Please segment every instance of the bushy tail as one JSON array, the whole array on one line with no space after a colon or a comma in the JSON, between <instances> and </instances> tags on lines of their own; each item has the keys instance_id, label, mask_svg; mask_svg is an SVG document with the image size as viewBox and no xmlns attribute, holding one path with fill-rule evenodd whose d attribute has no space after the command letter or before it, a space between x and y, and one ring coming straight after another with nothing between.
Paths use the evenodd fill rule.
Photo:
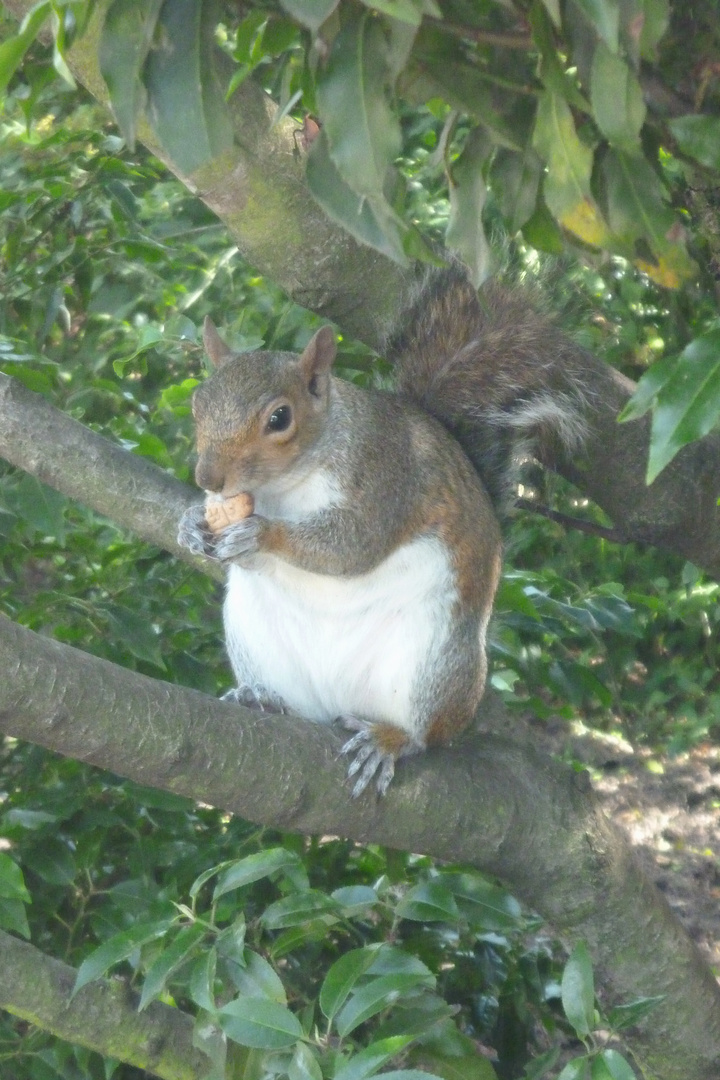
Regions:
<instances>
[{"instance_id":1,"label":"bushy tail","mask_svg":"<svg viewBox=\"0 0 720 1080\"><path fill-rule=\"evenodd\" d=\"M411 301L387 343L386 354L395 367L398 391L441 421L458 440L476 468L496 506L501 508L513 499L517 463L535 444L548 448L559 443L567 451L579 449L585 436L591 391L587 384L587 355L533 309L524 293L493 283L485 286L478 294L459 268L431 272Z\"/></svg>"}]
</instances>

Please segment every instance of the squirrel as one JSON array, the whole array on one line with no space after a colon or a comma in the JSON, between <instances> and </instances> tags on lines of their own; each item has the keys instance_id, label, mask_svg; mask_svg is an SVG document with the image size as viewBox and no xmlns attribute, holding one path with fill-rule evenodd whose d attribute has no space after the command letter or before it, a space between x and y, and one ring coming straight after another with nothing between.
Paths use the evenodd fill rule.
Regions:
<instances>
[{"instance_id":1,"label":"squirrel","mask_svg":"<svg viewBox=\"0 0 720 1080\"><path fill-rule=\"evenodd\" d=\"M337 350L331 327L321 327L301 354L278 352L233 353L208 318L203 341L214 372L193 393L198 458L195 478L208 495L229 500L243 492L252 496L253 513L213 533L208 524L206 505L190 506L179 523L179 543L228 565L224 614L226 648L239 686L225 697L329 723L338 719L353 733L343 747L357 797L373 780L380 794L386 793L399 758L451 740L469 724L484 692L487 675L486 634L501 570L503 545L499 519L511 498L516 459L528 452L528 438L572 452L583 444L589 404L579 349L530 308L523 294L490 283L479 295L458 266L430 272L388 338L385 354L395 368L395 391L366 390L330 374Z\"/></svg>"}]
</instances>

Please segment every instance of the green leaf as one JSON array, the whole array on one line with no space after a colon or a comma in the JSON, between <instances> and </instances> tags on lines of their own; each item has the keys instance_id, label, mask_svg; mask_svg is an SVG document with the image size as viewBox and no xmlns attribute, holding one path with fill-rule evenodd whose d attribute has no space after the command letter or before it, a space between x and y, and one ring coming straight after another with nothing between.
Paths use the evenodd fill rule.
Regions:
<instances>
[{"instance_id":1,"label":"green leaf","mask_svg":"<svg viewBox=\"0 0 720 1080\"><path fill-rule=\"evenodd\" d=\"M145 102L146 92L141 78L143 69L151 47L156 26L163 0L113 0L106 13L102 29L98 55L101 74L109 90L111 105L117 122L130 149L135 149L137 117Z\"/></svg>"},{"instance_id":2,"label":"green leaf","mask_svg":"<svg viewBox=\"0 0 720 1080\"><path fill-rule=\"evenodd\" d=\"M419 921L447 921L453 923L457 922L460 914L453 894L446 886L436 881L428 881L414 887L406 894L397 906L396 911L397 917Z\"/></svg>"},{"instance_id":3,"label":"green leaf","mask_svg":"<svg viewBox=\"0 0 720 1080\"><path fill-rule=\"evenodd\" d=\"M293 1057L288 1068L288 1080L323 1080L323 1073L314 1051L304 1043L299 1042L296 1046Z\"/></svg>"},{"instance_id":4,"label":"green leaf","mask_svg":"<svg viewBox=\"0 0 720 1080\"><path fill-rule=\"evenodd\" d=\"M708 434L716 425L720 416L720 330L714 330L691 342L681 353L671 373L661 388L653 415L647 475L647 482L651 483L683 446Z\"/></svg>"},{"instance_id":5,"label":"green leaf","mask_svg":"<svg viewBox=\"0 0 720 1080\"><path fill-rule=\"evenodd\" d=\"M563 1069L556 1080L590 1080L590 1063L587 1057L572 1059Z\"/></svg>"},{"instance_id":6,"label":"green leaf","mask_svg":"<svg viewBox=\"0 0 720 1080\"><path fill-rule=\"evenodd\" d=\"M605 1049L593 1063L591 1071L591 1080L636 1080L636 1075L624 1056L614 1049Z\"/></svg>"},{"instance_id":7,"label":"green leaf","mask_svg":"<svg viewBox=\"0 0 720 1080\"><path fill-rule=\"evenodd\" d=\"M670 17L670 0L643 0L643 22L640 37L640 54L645 60L656 61L656 47L668 28Z\"/></svg>"},{"instance_id":8,"label":"green leaf","mask_svg":"<svg viewBox=\"0 0 720 1080\"><path fill-rule=\"evenodd\" d=\"M439 879L454 896L460 913L475 931L500 933L515 932L522 926L522 912L518 901L504 889L488 881L478 874L443 873Z\"/></svg>"},{"instance_id":9,"label":"green leaf","mask_svg":"<svg viewBox=\"0 0 720 1080\"><path fill-rule=\"evenodd\" d=\"M17 34L0 44L0 92L4 91L21 62L27 50L35 39L41 27L51 12L51 5L50 0L42 0L30 9L22 20Z\"/></svg>"},{"instance_id":10,"label":"green leaf","mask_svg":"<svg viewBox=\"0 0 720 1080\"><path fill-rule=\"evenodd\" d=\"M559 28L561 24L561 16L559 0L542 0L543 5L548 13L555 27Z\"/></svg>"},{"instance_id":11,"label":"green leaf","mask_svg":"<svg viewBox=\"0 0 720 1080\"><path fill-rule=\"evenodd\" d=\"M342 906L344 916L356 915L380 902L378 896L373 888L364 885L344 886L332 891L330 896Z\"/></svg>"},{"instance_id":12,"label":"green leaf","mask_svg":"<svg viewBox=\"0 0 720 1080\"><path fill-rule=\"evenodd\" d=\"M233 144L233 131L226 101L215 74L213 61L215 24L217 20L216 3L199 0L172 0L162 5L157 24L156 45L149 53L144 71L148 114L158 138L173 164L185 175L190 175L213 158L230 149Z\"/></svg>"},{"instance_id":13,"label":"green leaf","mask_svg":"<svg viewBox=\"0 0 720 1080\"><path fill-rule=\"evenodd\" d=\"M161 919L135 923L129 930L115 934L89 955L80 966L72 992L72 997L86 984L101 977L113 966L128 958L135 950L150 942L163 936L175 920L175 915Z\"/></svg>"},{"instance_id":14,"label":"green leaf","mask_svg":"<svg viewBox=\"0 0 720 1080\"><path fill-rule=\"evenodd\" d=\"M517 153L501 147L495 154L491 165L489 183L498 202L502 214L511 233L517 232L532 216L536 208L540 181L543 169L541 159L529 145L523 152Z\"/></svg>"},{"instance_id":15,"label":"green leaf","mask_svg":"<svg viewBox=\"0 0 720 1080\"><path fill-rule=\"evenodd\" d=\"M324 917L330 916L334 922L342 915L341 906L326 894L318 890L307 890L283 898L266 908L261 917L262 925L268 929L280 929L299 925L315 919L319 916Z\"/></svg>"},{"instance_id":16,"label":"green leaf","mask_svg":"<svg viewBox=\"0 0 720 1080\"><path fill-rule=\"evenodd\" d=\"M425 1048L421 1048L418 1056L422 1065L444 1080L497 1080L497 1075L489 1060L478 1053L452 1055L448 1054L428 1053ZM417 1075L422 1076L428 1075L426 1071Z\"/></svg>"},{"instance_id":17,"label":"green leaf","mask_svg":"<svg viewBox=\"0 0 720 1080\"><path fill-rule=\"evenodd\" d=\"M667 121L668 125L682 152L710 168L720 170L720 116L690 114Z\"/></svg>"},{"instance_id":18,"label":"green leaf","mask_svg":"<svg viewBox=\"0 0 720 1080\"><path fill-rule=\"evenodd\" d=\"M399 1035L374 1042L354 1055L347 1061L339 1067L334 1076L334 1080L363 1080L377 1075L377 1071L388 1061L404 1050L413 1040L413 1036L407 1035Z\"/></svg>"},{"instance_id":19,"label":"green leaf","mask_svg":"<svg viewBox=\"0 0 720 1080\"><path fill-rule=\"evenodd\" d=\"M592 151L579 140L569 106L562 96L552 91L546 91L541 97L537 113L533 144L547 164L548 172L545 178L543 193L548 207L562 225L586 243L601 246L608 241L608 231L591 193L590 185L593 157Z\"/></svg>"},{"instance_id":20,"label":"green leaf","mask_svg":"<svg viewBox=\"0 0 720 1080\"><path fill-rule=\"evenodd\" d=\"M4 852L0 852L0 898L17 900L27 903L32 903L31 897L25 885L22 870L14 860Z\"/></svg>"},{"instance_id":21,"label":"green leaf","mask_svg":"<svg viewBox=\"0 0 720 1080\"><path fill-rule=\"evenodd\" d=\"M192 954L205 936L206 929L197 922L180 930L172 943L166 947L150 967L144 979L138 1010L143 1011L146 1006L163 992L168 981L177 970Z\"/></svg>"},{"instance_id":22,"label":"green leaf","mask_svg":"<svg viewBox=\"0 0 720 1080\"><path fill-rule=\"evenodd\" d=\"M27 868L48 883L67 887L75 880L78 870L75 860L67 844L53 836L46 836L42 838L41 843L26 855Z\"/></svg>"},{"instance_id":23,"label":"green leaf","mask_svg":"<svg viewBox=\"0 0 720 1080\"><path fill-rule=\"evenodd\" d=\"M445 239L447 247L456 252L467 267L473 284L478 288L490 273L490 251L483 225L482 212L487 194L487 189L483 175L483 166L493 150L493 144L484 130L478 126L470 132L461 154L453 165L449 180L450 204L450 215Z\"/></svg>"},{"instance_id":24,"label":"green leaf","mask_svg":"<svg viewBox=\"0 0 720 1080\"><path fill-rule=\"evenodd\" d=\"M338 6L339 0L281 0L282 7L294 18L309 28L315 34L321 25Z\"/></svg>"},{"instance_id":25,"label":"green leaf","mask_svg":"<svg viewBox=\"0 0 720 1080\"><path fill-rule=\"evenodd\" d=\"M676 215L664 202L666 193L657 175L645 157L640 154L631 155L612 149L603 157L602 170L605 182L608 216L613 235L623 243L636 266L658 283L670 288L676 288L694 272L694 265L686 250L683 229ZM650 254L638 253L639 240Z\"/></svg>"},{"instance_id":26,"label":"green leaf","mask_svg":"<svg viewBox=\"0 0 720 1080\"><path fill-rule=\"evenodd\" d=\"M637 385L636 390L623 409L618 418L621 423L636 419L644 415L654 404L662 387L667 383L679 361L675 355L656 361L643 375Z\"/></svg>"},{"instance_id":27,"label":"green leaf","mask_svg":"<svg viewBox=\"0 0 720 1080\"><path fill-rule=\"evenodd\" d=\"M409 974L395 973L380 976L356 990L336 1016L336 1027L340 1037L344 1038L368 1019L393 1004L402 996L421 987L433 988L435 979L417 973Z\"/></svg>"},{"instance_id":28,"label":"green leaf","mask_svg":"<svg viewBox=\"0 0 720 1080\"><path fill-rule=\"evenodd\" d=\"M27 939L31 936L24 905L23 900L0 898L0 927L6 930L17 933Z\"/></svg>"},{"instance_id":29,"label":"green leaf","mask_svg":"<svg viewBox=\"0 0 720 1080\"><path fill-rule=\"evenodd\" d=\"M256 998L265 998L283 1005L287 1005L287 995L282 981L274 969L266 959L257 953L246 948L244 952L245 966L233 965L231 975L234 984L242 996Z\"/></svg>"},{"instance_id":30,"label":"green leaf","mask_svg":"<svg viewBox=\"0 0 720 1080\"><path fill-rule=\"evenodd\" d=\"M225 928L217 937L216 942L218 955L234 962L242 967L246 964L246 952L245 943L247 927L244 913L241 912L230 925Z\"/></svg>"},{"instance_id":31,"label":"green leaf","mask_svg":"<svg viewBox=\"0 0 720 1080\"><path fill-rule=\"evenodd\" d=\"M161 670L166 670L161 649L164 640L155 631L147 616L121 604L109 603L105 605L98 605L98 609L104 612L108 621L110 631L128 650L136 658L153 664Z\"/></svg>"},{"instance_id":32,"label":"green leaf","mask_svg":"<svg viewBox=\"0 0 720 1080\"><path fill-rule=\"evenodd\" d=\"M218 1012L218 1021L222 1029L230 1039L242 1045L260 1049L278 1049L292 1045L304 1035L299 1021L286 1007L265 998L240 998L231 1002Z\"/></svg>"},{"instance_id":33,"label":"green leaf","mask_svg":"<svg viewBox=\"0 0 720 1080\"><path fill-rule=\"evenodd\" d=\"M561 997L565 1014L580 1038L589 1035L595 1026L594 980L591 960L587 946L582 940L575 947L564 968L561 985Z\"/></svg>"},{"instance_id":34,"label":"green leaf","mask_svg":"<svg viewBox=\"0 0 720 1080\"><path fill-rule=\"evenodd\" d=\"M407 227L394 212L383 197L373 199L360 197L343 178L331 158L326 134L322 130L313 143L306 164L307 183L312 195L332 220L344 228L359 242L371 247L402 265L408 265L402 241Z\"/></svg>"},{"instance_id":35,"label":"green leaf","mask_svg":"<svg viewBox=\"0 0 720 1080\"><path fill-rule=\"evenodd\" d=\"M420 25L425 15L437 18L442 18L441 10L434 0L361 0L365 5L374 10L379 11L392 18L416 26Z\"/></svg>"},{"instance_id":36,"label":"green leaf","mask_svg":"<svg viewBox=\"0 0 720 1080\"><path fill-rule=\"evenodd\" d=\"M319 998L320 1008L327 1019L331 1021L341 1007L360 978L366 973L377 958L378 945L371 945L366 947L349 951L332 964L326 975L321 987Z\"/></svg>"},{"instance_id":37,"label":"green leaf","mask_svg":"<svg viewBox=\"0 0 720 1080\"><path fill-rule=\"evenodd\" d=\"M620 21L620 5L619 0L571 0L589 22L595 31L613 53L617 53Z\"/></svg>"},{"instance_id":38,"label":"green leaf","mask_svg":"<svg viewBox=\"0 0 720 1080\"><path fill-rule=\"evenodd\" d=\"M594 117L602 133L611 144L631 152L639 148L639 136L645 117L646 109L641 88L635 75L626 61L619 55L611 52L604 43L599 42L594 53L590 82L591 101Z\"/></svg>"},{"instance_id":39,"label":"green leaf","mask_svg":"<svg viewBox=\"0 0 720 1080\"><path fill-rule=\"evenodd\" d=\"M609 1011L608 1022L613 1031L620 1031L628 1027L633 1026L655 1009L665 999L664 995L641 998L629 1003L615 1007Z\"/></svg>"},{"instance_id":40,"label":"green leaf","mask_svg":"<svg viewBox=\"0 0 720 1080\"><path fill-rule=\"evenodd\" d=\"M247 885L282 870L299 865L299 860L296 854L280 847L276 847L250 855L229 865L221 874L213 894L213 902L228 892Z\"/></svg>"},{"instance_id":41,"label":"green leaf","mask_svg":"<svg viewBox=\"0 0 720 1080\"><path fill-rule=\"evenodd\" d=\"M195 961L190 973L188 991L192 1000L201 1008L212 1014L215 1010L214 988L217 964L217 952L216 948L210 948Z\"/></svg>"},{"instance_id":42,"label":"green leaf","mask_svg":"<svg viewBox=\"0 0 720 1080\"><path fill-rule=\"evenodd\" d=\"M366 13L348 19L334 41L326 67L317 79L317 101L332 160L345 181L357 195L382 200L388 170L400 152L401 138L399 121L389 102L390 79L386 41L381 23Z\"/></svg>"},{"instance_id":43,"label":"green leaf","mask_svg":"<svg viewBox=\"0 0 720 1080\"><path fill-rule=\"evenodd\" d=\"M28 474L23 474L17 481L8 496L8 508L35 529L41 536L53 536L62 546L66 543L66 524L65 515L67 507L67 498Z\"/></svg>"}]
</instances>

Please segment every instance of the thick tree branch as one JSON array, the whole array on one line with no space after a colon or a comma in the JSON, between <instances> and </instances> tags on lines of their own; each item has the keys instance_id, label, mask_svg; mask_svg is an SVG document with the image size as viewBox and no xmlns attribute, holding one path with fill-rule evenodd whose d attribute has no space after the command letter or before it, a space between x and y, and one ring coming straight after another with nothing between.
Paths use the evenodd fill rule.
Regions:
<instances>
[{"instance_id":1,"label":"thick tree branch","mask_svg":"<svg viewBox=\"0 0 720 1080\"><path fill-rule=\"evenodd\" d=\"M0 1008L66 1040L149 1071L165 1080L200 1080L211 1068L211 1060L193 1045L194 1018L177 1009L154 1001L142 1014L137 1011L137 997L121 979L99 980L84 987L71 999L76 972L72 967L47 956L31 945L0 930Z\"/></svg>"},{"instance_id":2,"label":"thick tree branch","mask_svg":"<svg viewBox=\"0 0 720 1080\"><path fill-rule=\"evenodd\" d=\"M340 741L328 728L291 717L262 715L139 675L40 636L0 616L0 730L157 787L206 801L257 822L307 834L323 832L424 852L448 860L470 863L499 877L559 929L588 940L613 1002L662 993L667 998L630 1042L651 1076L665 1080L704 1080L720 1074L720 992L714 978L653 885L645 879L623 839L596 806L586 778L504 735L488 732L467 737L455 748L427 754L403 764L387 798L351 800L337 751ZM509 723L502 705L491 694L483 704L480 722L496 731Z\"/></svg>"},{"instance_id":3,"label":"thick tree branch","mask_svg":"<svg viewBox=\"0 0 720 1080\"><path fill-rule=\"evenodd\" d=\"M215 562L192 555L176 542L177 522L185 507L202 500L202 495L144 459L121 448L53 407L42 395L29 391L17 380L0 373L0 455L64 494L81 502L134 532L143 539L159 546L220 580L225 576Z\"/></svg>"}]
</instances>

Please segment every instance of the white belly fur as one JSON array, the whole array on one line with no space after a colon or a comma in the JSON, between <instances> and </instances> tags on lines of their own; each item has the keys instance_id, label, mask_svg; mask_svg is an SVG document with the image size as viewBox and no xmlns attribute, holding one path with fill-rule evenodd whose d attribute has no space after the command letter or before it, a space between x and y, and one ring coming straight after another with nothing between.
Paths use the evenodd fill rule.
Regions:
<instances>
[{"instance_id":1,"label":"white belly fur","mask_svg":"<svg viewBox=\"0 0 720 1080\"><path fill-rule=\"evenodd\" d=\"M224 611L226 645L239 685L261 686L282 698L293 711L315 721L330 722L340 714L352 714L365 719L390 722L412 732L414 728L413 689L424 671L428 673L449 632L451 610L456 598L452 569L442 544L431 536L404 545L370 573L354 577L342 578L310 573L266 555L257 570L231 565Z\"/></svg>"}]
</instances>

